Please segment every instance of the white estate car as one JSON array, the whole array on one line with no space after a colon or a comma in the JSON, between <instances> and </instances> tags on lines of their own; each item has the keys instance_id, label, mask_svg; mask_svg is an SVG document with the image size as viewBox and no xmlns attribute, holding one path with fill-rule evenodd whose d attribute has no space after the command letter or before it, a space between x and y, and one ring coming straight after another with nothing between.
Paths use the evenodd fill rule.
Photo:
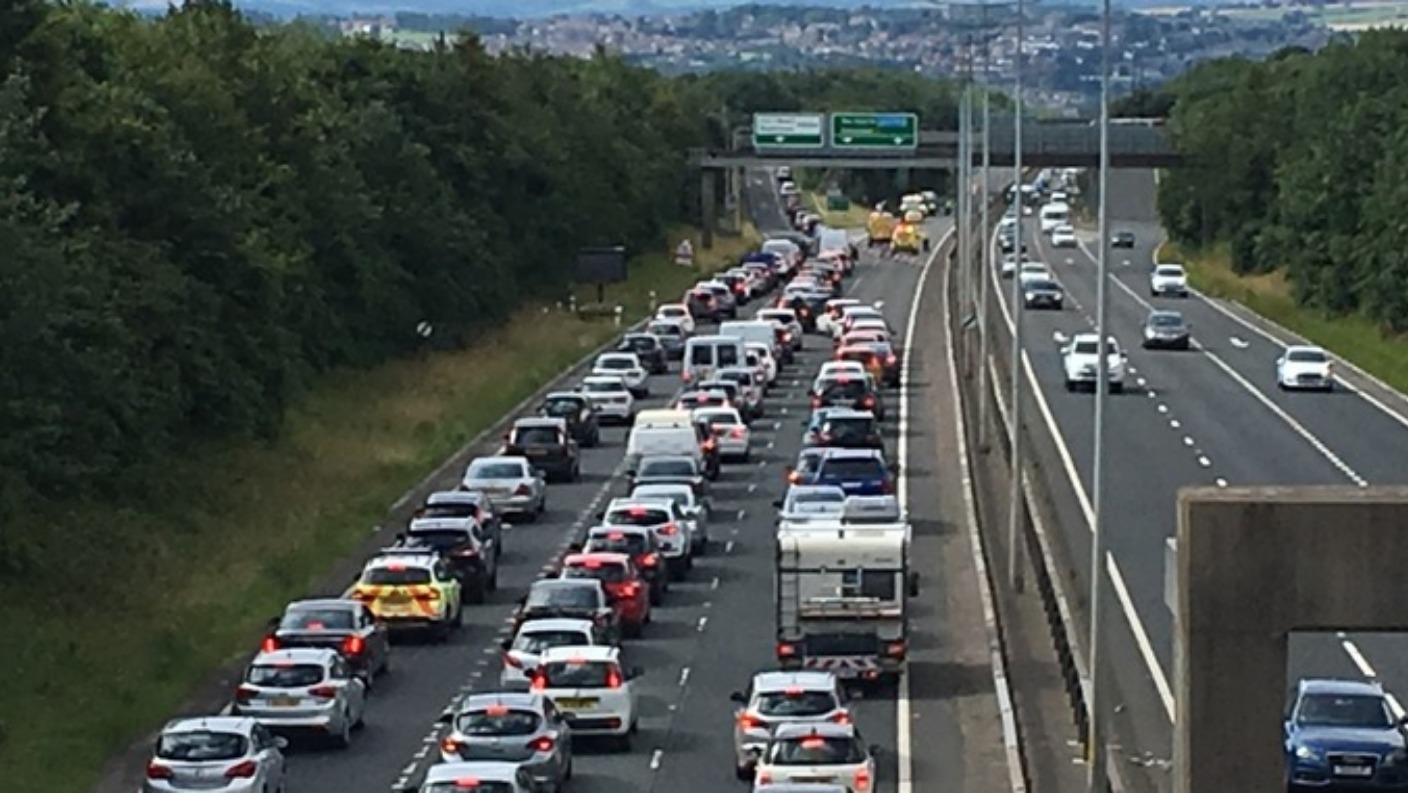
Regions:
<instances>
[{"instance_id":1,"label":"white estate car","mask_svg":"<svg viewBox=\"0 0 1408 793\"><path fill-rule=\"evenodd\" d=\"M604 634L591 620L572 618L550 618L525 621L520 626L516 635L511 639L506 639L501 646L504 652L500 681L501 687L507 690L526 690L530 684L529 672L538 665L542 653L550 648L565 646L591 646L609 644Z\"/></svg>"},{"instance_id":2,"label":"white estate car","mask_svg":"<svg viewBox=\"0 0 1408 793\"><path fill-rule=\"evenodd\" d=\"M1083 386L1094 387L1098 377L1099 357L1099 336L1094 333L1082 333L1074 336L1061 350L1067 391L1074 391ZM1112 393L1123 392L1127 354L1121 350L1116 339L1112 336L1107 339L1107 364L1109 388Z\"/></svg>"},{"instance_id":3,"label":"white estate car","mask_svg":"<svg viewBox=\"0 0 1408 793\"><path fill-rule=\"evenodd\" d=\"M838 377L843 375L855 377L862 377L868 373L863 363L856 361L841 360L837 361L826 361L819 369L816 380Z\"/></svg>"},{"instance_id":4,"label":"white estate car","mask_svg":"<svg viewBox=\"0 0 1408 793\"><path fill-rule=\"evenodd\" d=\"M1333 365L1325 349L1313 346L1289 346L1276 361L1277 384L1280 389L1310 389L1331 391L1334 387Z\"/></svg>"},{"instance_id":5,"label":"white estate car","mask_svg":"<svg viewBox=\"0 0 1408 793\"><path fill-rule=\"evenodd\" d=\"M1155 266L1150 276L1150 292L1154 297L1169 295L1187 298L1189 294L1187 275L1182 265L1176 264L1160 264Z\"/></svg>"},{"instance_id":6,"label":"white estate car","mask_svg":"<svg viewBox=\"0 0 1408 793\"><path fill-rule=\"evenodd\" d=\"M875 783L875 755L879 750L878 746L867 747L855 726L851 724L801 722L779 724L773 732L771 739L757 762L754 781L758 786L785 783L825 783L845 785L856 793L872 793Z\"/></svg>"},{"instance_id":7,"label":"white estate car","mask_svg":"<svg viewBox=\"0 0 1408 793\"><path fill-rule=\"evenodd\" d=\"M1055 227L1051 233L1051 244L1055 247L1061 248L1066 247L1076 247L1078 243L1075 230L1070 224L1063 224Z\"/></svg>"},{"instance_id":8,"label":"white estate car","mask_svg":"<svg viewBox=\"0 0 1408 793\"><path fill-rule=\"evenodd\" d=\"M845 308L861 305L860 300L853 298L834 298L826 302L824 310L817 316L817 329L819 333L832 335L832 325L840 320Z\"/></svg>"},{"instance_id":9,"label":"white estate car","mask_svg":"<svg viewBox=\"0 0 1408 793\"><path fill-rule=\"evenodd\" d=\"M694 420L698 422L707 422L717 445L721 458L725 460L747 462L750 458L751 432L736 409L726 407L716 408L697 408L693 413Z\"/></svg>"},{"instance_id":10,"label":"white estate car","mask_svg":"<svg viewBox=\"0 0 1408 793\"><path fill-rule=\"evenodd\" d=\"M577 390L594 405L602 419L609 419L628 424L633 422L635 414L635 400L624 379L618 375L595 375L586 377Z\"/></svg>"},{"instance_id":11,"label":"white estate car","mask_svg":"<svg viewBox=\"0 0 1408 793\"><path fill-rule=\"evenodd\" d=\"M634 397L641 398L649 395L649 373L635 353L619 352L601 354L593 364L591 374L599 376L620 376Z\"/></svg>"},{"instance_id":12,"label":"white estate car","mask_svg":"<svg viewBox=\"0 0 1408 793\"><path fill-rule=\"evenodd\" d=\"M1054 276L1045 264L1037 262L1023 262L1018 272L1018 279L1020 286L1025 287L1029 282L1036 281L1048 281L1055 280Z\"/></svg>"},{"instance_id":13,"label":"white estate car","mask_svg":"<svg viewBox=\"0 0 1408 793\"><path fill-rule=\"evenodd\" d=\"M539 666L533 671L531 688L546 695L565 717L575 735L614 737L623 749L629 749L630 737L637 729L638 696L635 682L643 672L638 668L627 669L622 666L619 647L593 645L548 648L539 658Z\"/></svg>"},{"instance_id":14,"label":"white estate car","mask_svg":"<svg viewBox=\"0 0 1408 793\"><path fill-rule=\"evenodd\" d=\"M696 331L696 323L688 307L682 303L674 303L670 304L664 304L658 307L655 315L656 319L670 320L679 323L684 329L687 335L693 335Z\"/></svg>"}]
</instances>

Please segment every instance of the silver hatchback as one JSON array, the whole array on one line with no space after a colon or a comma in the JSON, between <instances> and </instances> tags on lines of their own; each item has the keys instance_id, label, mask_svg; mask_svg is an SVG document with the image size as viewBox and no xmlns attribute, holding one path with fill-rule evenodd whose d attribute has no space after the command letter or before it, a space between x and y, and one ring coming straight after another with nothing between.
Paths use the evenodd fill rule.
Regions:
<instances>
[{"instance_id":1,"label":"silver hatchback","mask_svg":"<svg viewBox=\"0 0 1408 793\"><path fill-rule=\"evenodd\" d=\"M539 693L498 692L470 696L463 700L457 709L442 716L441 721L450 725L450 732L441 742L441 762L491 761L515 763L529 776L535 790L557 792L572 775L571 728L551 700Z\"/></svg>"},{"instance_id":2,"label":"silver hatchback","mask_svg":"<svg viewBox=\"0 0 1408 793\"><path fill-rule=\"evenodd\" d=\"M221 793L261 793L284 788L285 760L282 752L287 746L287 740L276 736L253 719L242 717L198 717L173 720L165 726L159 736L142 785L142 793L171 793L196 789Z\"/></svg>"},{"instance_id":3,"label":"silver hatchback","mask_svg":"<svg viewBox=\"0 0 1408 793\"><path fill-rule=\"evenodd\" d=\"M324 648L293 648L260 653L247 669L243 681L237 689L232 714L250 717L274 732L296 732L328 737L341 749L350 745L352 731L363 724L366 704L366 685L337 651Z\"/></svg>"},{"instance_id":4,"label":"silver hatchback","mask_svg":"<svg viewBox=\"0 0 1408 793\"><path fill-rule=\"evenodd\" d=\"M461 490L483 492L496 512L520 515L531 521L542 515L546 508L547 487L545 474L542 470L536 469L526 457L516 456L495 456L476 459L469 464L462 479Z\"/></svg>"},{"instance_id":5,"label":"silver hatchback","mask_svg":"<svg viewBox=\"0 0 1408 793\"><path fill-rule=\"evenodd\" d=\"M823 722L849 724L850 718L840 680L833 673L820 671L772 671L755 674L747 692L735 692L729 697L736 705L734 732L735 767L738 779L751 779L757 759L766 747L775 728L782 724Z\"/></svg>"}]
</instances>

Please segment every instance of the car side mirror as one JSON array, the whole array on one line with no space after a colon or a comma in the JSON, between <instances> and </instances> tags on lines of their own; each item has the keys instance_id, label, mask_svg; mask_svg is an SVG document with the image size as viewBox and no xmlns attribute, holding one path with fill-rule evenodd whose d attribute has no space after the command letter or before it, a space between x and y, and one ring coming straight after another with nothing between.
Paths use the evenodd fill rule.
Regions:
<instances>
[{"instance_id":1,"label":"car side mirror","mask_svg":"<svg viewBox=\"0 0 1408 793\"><path fill-rule=\"evenodd\" d=\"M509 638L501 640L499 644L501 649L506 652L507 652L511 649L513 640Z\"/></svg>"},{"instance_id":2,"label":"car side mirror","mask_svg":"<svg viewBox=\"0 0 1408 793\"><path fill-rule=\"evenodd\" d=\"M902 467L900 463L891 463L889 467L890 472L897 475L901 473Z\"/></svg>"},{"instance_id":3,"label":"car side mirror","mask_svg":"<svg viewBox=\"0 0 1408 793\"><path fill-rule=\"evenodd\" d=\"M598 520L604 520L606 516L605 510L597 512L596 516Z\"/></svg>"},{"instance_id":4,"label":"car side mirror","mask_svg":"<svg viewBox=\"0 0 1408 793\"><path fill-rule=\"evenodd\" d=\"M627 671L627 679L635 679L644 675L645 671L643 667L637 666L632 666Z\"/></svg>"},{"instance_id":5,"label":"car side mirror","mask_svg":"<svg viewBox=\"0 0 1408 793\"><path fill-rule=\"evenodd\" d=\"M398 542L405 542L408 538L407 533L403 532L398 532L395 536L395 540Z\"/></svg>"},{"instance_id":6,"label":"car side mirror","mask_svg":"<svg viewBox=\"0 0 1408 793\"><path fill-rule=\"evenodd\" d=\"M911 572L908 577L907 583L908 597L918 597L920 594L920 577L918 572Z\"/></svg>"},{"instance_id":7,"label":"car side mirror","mask_svg":"<svg viewBox=\"0 0 1408 793\"><path fill-rule=\"evenodd\" d=\"M274 746L281 751L286 750L290 744L288 738L281 736L274 736Z\"/></svg>"},{"instance_id":8,"label":"car side mirror","mask_svg":"<svg viewBox=\"0 0 1408 793\"><path fill-rule=\"evenodd\" d=\"M520 607L526 605L527 597L526 595L519 598L517 602Z\"/></svg>"},{"instance_id":9,"label":"car side mirror","mask_svg":"<svg viewBox=\"0 0 1408 793\"><path fill-rule=\"evenodd\" d=\"M538 468L534 468L534 477L541 479L546 479L547 474L545 470Z\"/></svg>"},{"instance_id":10,"label":"car side mirror","mask_svg":"<svg viewBox=\"0 0 1408 793\"><path fill-rule=\"evenodd\" d=\"M729 701L742 705L747 705L747 699L742 692L735 691L729 694Z\"/></svg>"},{"instance_id":11,"label":"car side mirror","mask_svg":"<svg viewBox=\"0 0 1408 793\"><path fill-rule=\"evenodd\" d=\"M883 752L883 748L878 744L872 744L868 747L871 757L876 757L880 756Z\"/></svg>"},{"instance_id":12,"label":"car side mirror","mask_svg":"<svg viewBox=\"0 0 1408 793\"><path fill-rule=\"evenodd\" d=\"M784 501L781 499L776 499L772 501L773 507L777 509L782 509L784 505Z\"/></svg>"},{"instance_id":13,"label":"car side mirror","mask_svg":"<svg viewBox=\"0 0 1408 793\"><path fill-rule=\"evenodd\" d=\"M574 541L568 545L568 550L573 553L577 553L581 552L584 546L581 541Z\"/></svg>"},{"instance_id":14,"label":"car side mirror","mask_svg":"<svg viewBox=\"0 0 1408 793\"><path fill-rule=\"evenodd\" d=\"M1127 352L1121 350L1120 355L1121 359L1127 361L1129 356Z\"/></svg>"},{"instance_id":15,"label":"car side mirror","mask_svg":"<svg viewBox=\"0 0 1408 793\"><path fill-rule=\"evenodd\" d=\"M447 709L447 710L441 712L437 718L435 724L447 726L453 722L453 715L451 711Z\"/></svg>"},{"instance_id":16,"label":"car side mirror","mask_svg":"<svg viewBox=\"0 0 1408 793\"><path fill-rule=\"evenodd\" d=\"M278 628L282 620L281 616L273 616L268 619L266 624L269 629L273 630Z\"/></svg>"}]
</instances>

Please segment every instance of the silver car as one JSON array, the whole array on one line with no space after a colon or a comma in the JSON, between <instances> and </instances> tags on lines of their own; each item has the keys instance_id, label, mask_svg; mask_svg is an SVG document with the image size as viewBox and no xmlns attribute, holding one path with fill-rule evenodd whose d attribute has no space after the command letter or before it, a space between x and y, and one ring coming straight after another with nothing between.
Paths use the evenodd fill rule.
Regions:
<instances>
[{"instance_id":1,"label":"silver car","mask_svg":"<svg viewBox=\"0 0 1408 793\"><path fill-rule=\"evenodd\" d=\"M691 540L693 555L702 556L706 554L710 540L709 525L711 506L708 499L698 497L691 486L686 484L657 483L637 485L631 492L630 499L668 499L674 502L683 515L683 520Z\"/></svg>"},{"instance_id":2,"label":"silver car","mask_svg":"<svg viewBox=\"0 0 1408 793\"><path fill-rule=\"evenodd\" d=\"M231 714L250 717L275 732L297 732L329 737L340 749L350 745L352 731L363 724L366 700L366 685L337 651L325 648L291 648L260 653L246 670L243 681L236 691Z\"/></svg>"},{"instance_id":3,"label":"silver car","mask_svg":"<svg viewBox=\"0 0 1408 793\"><path fill-rule=\"evenodd\" d=\"M441 718L450 726L450 732L441 742L441 761L447 763L486 761L516 764L530 778L533 789L540 791L558 791L572 774L571 728L551 700L537 692L499 692L468 696L453 713Z\"/></svg>"},{"instance_id":4,"label":"silver car","mask_svg":"<svg viewBox=\"0 0 1408 793\"><path fill-rule=\"evenodd\" d=\"M461 490L484 492L496 512L520 515L529 520L535 520L545 512L547 491L546 478L543 472L534 468L528 458L519 456L495 456L476 459L469 464L462 479Z\"/></svg>"},{"instance_id":5,"label":"silver car","mask_svg":"<svg viewBox=\"0 0 1408 793\"><path fill-rule=\"evenodd\" d=\"M589 646L610 644L608 633L591 620L565 617L534 620L522 623L513 638L504 640L501 646L504 653L499 685L506 690L527 690L530 684L528 673L538 665L539 656L545 649L561 646Z\"/></svg>"},{"instance_id":6,"label":"silver car","mask_svg":"<svg viewBox=\"0 0 1408 793\"><path fill-rule=\"evenodd\" d=\"M220 793L262 793L283 789L285 773L284 749L288 746L286 739L274 736L268 729L249 717L216 717L179 718L166 724L159 736L142 785L142 793L178 793L195 789Z\"/></svg>"},{"instance_id":7,"label":"silver car","mask_svg":"<svg viewBox=\"0 0 1408 793\"><path fill-rule=\"evenodd\" d=\"M736 774L739 779L751 780L757 760L769 742L774 728L781 724L826 723L849 724L850 718L840 680L833 673L818 671L773 671L758 673L753 677L747 692L735 692L729 697L736 705L734 729L734 743Z\"/></svg>"},{"instance_id":8,"label":"silver car","mask_svg":"<svg viewBox=\"0 0 1408 793\"><path fill-rule=\"evenodd\" d=\"M403 788L396 793L495 793L534 793L530 777L526 771L517 764L509 762L477 761L439 764L432 766L426 773L424 781L418 788Z\"/></svg>"}]
</instances>

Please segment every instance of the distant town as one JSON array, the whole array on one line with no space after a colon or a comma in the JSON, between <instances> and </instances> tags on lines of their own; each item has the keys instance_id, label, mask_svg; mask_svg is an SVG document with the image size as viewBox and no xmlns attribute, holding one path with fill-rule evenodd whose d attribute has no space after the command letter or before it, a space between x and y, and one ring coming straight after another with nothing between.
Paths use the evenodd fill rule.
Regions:
<instances>
[{"instance_id":1,"label":"distant town","mask_svg":"<svg viewBox=\"0 0 1408 793\"><path fill-rule=\"evenodd\" d=\"M903 68L935 76L956 76L971 65L974 80L995 84L1011 84L1017 43L1014 4L994 3L987 8L971 3L932 9L847 9L750 5L722 11L635 17L602 14L555 17L522 21L401 13L388 16L310 19L344 34L380 37L411 47L432 47L439 38L467 29L476 32L490 52L524 48L585 57L601 46L630 60L669 73L732 69L768 70L834 66L869 66ZM1338 34L1327 4L1300 6L1264 4L1253 6L1118 10L1113 23L1113 68L1119 92L1157 85L1201 60L1235 54L1258 59L1285 47L1319 48ZM1028 101L1048 107L1078 108L1098 93L1099 18L1090 7L1038 6L1027 10L1024 32Z\"/></svg>"}]
</instances>

